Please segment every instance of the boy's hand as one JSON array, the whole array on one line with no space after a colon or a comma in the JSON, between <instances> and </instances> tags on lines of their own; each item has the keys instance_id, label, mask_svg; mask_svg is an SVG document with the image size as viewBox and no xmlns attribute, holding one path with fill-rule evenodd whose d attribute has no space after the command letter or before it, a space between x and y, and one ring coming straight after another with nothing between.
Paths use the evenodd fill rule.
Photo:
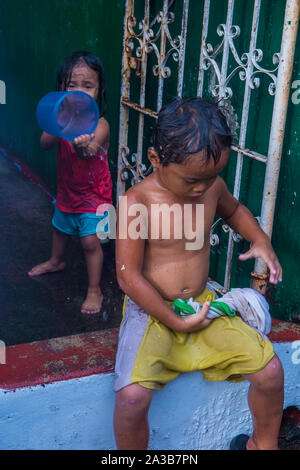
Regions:
<instances>
[{"instance_id":1,"label":"boy's hand","mask_svg":"<svg viewBox=\"0 0 300 470\"><path fill-rule=\"evenodd\" d=\"M202 309L198 312L194 314L185 317L181 317L181 318L184 323L183 329L181 330L185 333L189 333L194 332L200 330L204 328L214 320L206 318L207 315L209 311L210 306L210 302L205 302L203 305Z\"/></svg>"},{"instance_id":2,"label":"boy's hand","mask_svg":"<svg viewBox=\"0 0 300 470\"><path fill-rule=\"evenodd\" d=\"M243 261L252 258L260 257L265 261L270 271L269 283L275 284L282 281L282 269L277 257L274 251L270 241L268 237L264 237L254 242L251 247L246 253L239 255L239 259Z\"/></svg>"}]
</instances>

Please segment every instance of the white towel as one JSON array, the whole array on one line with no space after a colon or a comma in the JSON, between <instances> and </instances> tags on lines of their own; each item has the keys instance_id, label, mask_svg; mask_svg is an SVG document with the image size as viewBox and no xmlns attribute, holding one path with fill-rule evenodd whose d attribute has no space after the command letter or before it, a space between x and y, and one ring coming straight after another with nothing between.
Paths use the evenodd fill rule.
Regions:
<instances>
[{"instance_id":1,"label":"white towel","mask_svg":"<svg viewBox=\"0 0 300 470\"><path fill-rule=\"evenodd\" d=\"M272 321L270 316L268 303L262 294L251 288L233 288L223 296L215 299L216 303L218 301L227 303L229 307L237 312L243 321L260 333L264 339L268 339L267 334L271 332ZM197 312L202 306L197 302L193 302L191 298L188 303L194 307ZM207 318L217 318L219 315L210 309Z\"/></svg>"}]
</instances>

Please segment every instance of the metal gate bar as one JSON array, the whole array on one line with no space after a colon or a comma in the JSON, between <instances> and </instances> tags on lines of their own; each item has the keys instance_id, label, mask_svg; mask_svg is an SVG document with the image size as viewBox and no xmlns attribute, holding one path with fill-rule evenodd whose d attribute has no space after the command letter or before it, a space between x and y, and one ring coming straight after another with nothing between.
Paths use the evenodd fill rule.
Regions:
<instances>
[{"instance_id":1,"label":"metal gate bar","mask_svg":"<svg viewBox=\"0 0 300 470\"><path fill-rule=\"evenodd\" d=\"M243 105L242 111L240 136L239 137L239 147L244 148L246 139L247 127L250 102L251 90L250 86L245 86ZM249 57L252 57L254 51L256 46L261 0L255 0L250 42L249 49ZM230 286L231 272L232 261L234 246L234 240L232 230L230 230L227 253L225 272L224 289L228 290ZM235 198L239 199L243 162L243 154L238 151L237 158L236 170L234 188L233 194ZM248 78L252 76L253 70L253 65L252 61L248 59L249 64L247 72L248 74Z\"/></svg>"},{"instance_id":2,"label":"metal gate bar","mask_svg":"<svg viewBox=\"0 0 300 470\"><path fill-rule=\"evenodd\" d=\"M271 237L272 233L277 191L281 158L289 95L293 64L295 46L296 42L300 10L300 4L299 0L286 1L286 6L280 53L280 62L277 77L276 89L269 142L268 155L265 178L262 200L262 204L260 220L260 224L264 231ZM252 281L251 286L261 292L265 293L267 284L267 267L261 258L257 258L255 264L254 273L252 273Z\"/></svg>"},{"instance_id":3,"label":"metal gate bar","mask_svg":"<svg viewBox=\"0 0 300 470\"><path fill-rule=\"evenodd\" d=\"M264 231L271 236L277 190L279 171L294 52L299 16L299 0L287 0L280 53L273 54L274 69L267 69L261 66L263 51L256 49L256 45L261 5L261 0L254 0L251 34L248 51L239 56L234 44L234 39L240 35L240 27L232 24L235 0L228 0L226 23L218 25L217 34L223 39L215 48L207 42L211 0L205 0L204 5L197 91L198 97L203 95L205 71L213 72L214 79L210 85L210 92L218 101L230 107L230 102L233 92L229 85L232 78L237 74L245 86L238 144L232 145L232 150L237 151L237 161L233 195L238 199L240 192L243 163L244 156L266 164L265 182L261 209L260 224ZM170 12L168 0L163 0L162 10L157 14L153 23L160 26L156 35L149 24L149 0L144 0L144 19L138 24L142 32L136 33L134 29L137 23L134 13L134 0L126 0L124 26L119 142L117 197L124 193L126 180L131 172L133 184L145 177L145 166L142 161L144 124L144 115L156 118L163 101L164 82L172 73L166 62L172 56L178 64L177 95L182 97L186 41L188 26L189 0L183 0L183 8L180 35L172 39L168 26L174 19L174 14ZM263 74L271 79L268 89L269 95L275 95L269 144L268 155L263 155L245 147L249 114L251 91L260 86L259 74ZM156 111L145 107L146 77L148 56L154 53L158 63L153 67L153 74L158 76L158 88ZM215 282L215 287L221 292L227 291L230 286L231 268L234 243L240 240L239 236L224 224L223 228L229 235L224 282L222 286ZM129 109L133 109L139 113L137 152L131 155L128 146L128 127ZM251 283L252 287L264 293L267 279L267 267L259 258L256 262ZM139 104L130 100L130 81L131 69L139 70L140 82ZM211 232L211 245L218 243L218 238L214 231L221 219L213 224ZM235 60L235 68L228 74L229 57ZM221 68L216 60L222 54ZM138 44L135 50L134 41ZM167 51L167 41L170 47ZM156 45L160 41L160 48ZM131 156L132 163L128 162Z\"/></svg>"}]
</instances>

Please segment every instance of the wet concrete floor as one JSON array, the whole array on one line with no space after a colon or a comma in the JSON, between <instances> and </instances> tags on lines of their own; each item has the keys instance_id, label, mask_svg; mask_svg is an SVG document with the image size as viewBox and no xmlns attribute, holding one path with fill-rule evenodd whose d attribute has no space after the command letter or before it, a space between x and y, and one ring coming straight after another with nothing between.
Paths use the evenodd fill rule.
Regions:
<instances>
[{"instance_id":1,"label":"wet concrete floor","mask_svg":"<svg viewBox=\"0 0 300 470\"><path fill-rule=\"evenodd\" d=\"M0 247L0 338L7 346L116 327L120 326L123 295L116 282L113 241L103 245L104 261L101 284L104 296L103 306L99 315L82 315L80 310L87 288L87 274L85 262L79 239L73 237L66 251L66 269L62 272L33 277L28 277L28 271L35 265L49 259L51 248L52 229L51 220L54 206L41 190L19 171L12 163L0 155L0 218L1 222Z\"/></svg>"}]
</instances>

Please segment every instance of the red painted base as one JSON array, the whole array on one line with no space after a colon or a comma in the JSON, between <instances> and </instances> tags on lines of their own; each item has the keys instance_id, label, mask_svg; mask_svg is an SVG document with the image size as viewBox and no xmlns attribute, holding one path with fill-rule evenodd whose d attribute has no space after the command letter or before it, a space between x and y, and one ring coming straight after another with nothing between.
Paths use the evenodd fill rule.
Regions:
<instances>
[{"instance_id":1,"label":"red painted base","mask_svg":"<svg viewBox=\"0 0 300 470\"><path fill-rule=\"evenodd\" d=\"M300 324L297 324L290 322L283 321L275 319L272 319L272 331L268 336L272 342L292 342L296 340L300 340Z\"/></svg>"},{"instance_id":2,"label":"red painted base","mask_svg":"<svg viewBox=\"0 0 300 470\"><path fill-rule=\"evenodd\" d=\"M118 333L118 329L108 329L105 330L59 338L34 342L30 343L10 346L6 348L6 364L0 364L0 388L10 390L23 387L49 383L102 373L112 372L114 369L115 355L117 347Z\"/></svg>"},{"instance_id":3,"label":"red painted base","mask_svg":"<svg viewBox=\"0 0 300 470\"><path fill-rule=\"evenodd\" d=\"M6 364L0 364L0 388L10 390L23 387L49 383L102 373L113 372L118 339L118 328L64 337L6 347ZM300 325L273 319L273 327L269 337L272 342L291 342L300 339Z\"/></svg>"}]
</instances>

